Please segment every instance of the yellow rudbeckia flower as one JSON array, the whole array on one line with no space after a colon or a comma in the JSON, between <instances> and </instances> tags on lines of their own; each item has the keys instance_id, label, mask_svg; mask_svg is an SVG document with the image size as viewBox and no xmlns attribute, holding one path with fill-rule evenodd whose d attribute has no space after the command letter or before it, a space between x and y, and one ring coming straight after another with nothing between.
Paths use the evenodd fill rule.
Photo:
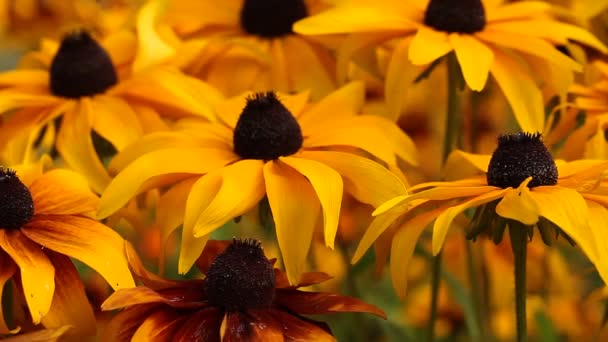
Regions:
<instances>
[{"instance_id":1,"label":"yellow rudbeckia flower","mask_svg":"<svg viewBox=\"0 0 608 342\"><path fill-rule=\"evenodd\" d=\"M297 92L310 89L312 98L317 99L328 94L335 89L334 66L334 58L325 47L316 40L296 34L292 30L292 24L298 20L317 13L328 6L325 0L226 0L221 2L210 0L176 0L170 2L164 21L181 37L187 42L199 41L198 47L192 51L191 46L186 49L192 57L189 61L185 61L184 70L189 74L195 75L216 86L226 94L232 96L248 90L261 91L269 89L286 92Z\"/></svg>"},{"instance_id":2,"label":"yellow rudbeckia flower","mask_svg":"<svg viewBox=\"0 0 608 342\"><path fill-rule=\"evenodd\" d=\"M459 151L453 152L446 166L447 174L468 172L472 169L486 174L452 181L423 183L411 188L413 194L395 198L380 206L375 213L376 217L362 239L353 258L353 262L358 261L381 233L394 224L397 230L393 238L391 250L391 270L394 287L401 296L405 293L407 266L412 257L417 240L428 225L434 221L432 239L432 251L436 256L441 249L453 220L467 209L477 208L469 236L474 238L481 232L489 232L496 242L500 241L507 225L524 225L532 233L531 227L538 227L544 241L550 242L550 232L565 233L567 238L575 241L594 264L603 279L608 280L608 264L606 242L602 221L608 214L607 206L606 185L602 181L603 175L608 169L608 162L599 160L581 160L568 163L560 161L556 163L540 139L540 134L518 133L500 137L498 146L492 156L471 154Z\"/></svg>"},{"instance_id":3,"label":"yellow rudbeckia flower","mask_svg":"<svg viewBox=\"0 0 608 342\"><path fill-rule=\"evenodd\" d=\"M110 169L121 170L103 194L98 217L104 218L121 208L130 198L142 191L181 180L159 200L159 208L168 208L158 213L159 225L169 232L184 222L178 272L187 273L202 250L210 233L228 221L247 212L267 196L274 219L279 244L290 280L296 282L303 269L313 232L321 215L326 245L333 247L343 192L348 192L361 202L377 206L394 194L404 194L406 190L401 180L382 165L361 155L362 150L395 168L397 157L415 164L415 149L411 140L387 119L370 115L357 115L364 101L364 87L362 83L352 83L336 91L315 104L309 104L308 92L293 95L265 93L244 95L228 99L215 108L219 122L209 123L190 121L183 123L183 130L176 132L151 134L123 151L111 162Z\"/></svg>"},{"instance_id":4,"label":"yellow rudbeckia flower","mask_svg":"<svg viewBox=\"0 0 608 342\"><path fill-rule=\"evenodd\" d=\"M452 51L456 54L466 84L474 91L482 91L487 83L488 75L492 74L509 103L523 131L544 131L543 99L534 75L559 89L565 89L572 81L572 71L581 71L581 66L557 50L554 45L566 43L570 40L578 41L605 52L607 48L590 33L574 25L558 22L550 17L551 5L537 1L525 1L510 3L487 0L424 0L409 1L385 0L372 2L355 1L339 6L315 16L301 20L294 25L294 31L302 34L313 35L348 33L353 35L342 45L342 62L348 62L350 56L360 50L377 46L382 43L394 41L395 45L389 62L385 84L386 99L391 109L398 113L405 93L419 74L419 70L411 65L429 65Z\"/></svg>"},{"instance_id":5,"label":"yellow rudbeckia flower","mask_svg":"<svg viewBox=\"0 0 608 342\"><path fill-rule=\"evenodd\" d=\"M62 117L56 140L57 151L68 165L86 177L95 191L101 192L111 179L96 153L91 136L93 130L119 150L138 139L145 132L166 129L166 125L160 117L177 118L192 115L212 118L207 103L212 103L218 92L200 82L167 68L158 68L135 74L131 73L131 63L135 54L136 36L128 32L116 32L99 42L83 30L65 35L61 42L43 41L41 51L26 55L23 61L24 67L0 74L0 115L16 110L0 128L0 143L2 147L17 135L32 129L38 129ZM197 102L195 98L205 97L209 101Z\"/></svg>"},{"instance_id":6,"label":"yellow rudbeckia flower","mask_svg":"<svg viewBox=\"0 0 608 342\"><path fill-rule=\"evenodd\" d=\"M42 323L46 328L56 328L71 324L74 328L69 333L88 335L95 334L95 316L84 291L84 287L77 271L70 258L78 259L95 270L115 289L134 287L134 283L124 250L124 241L120 235L92 218L99 204L99 198L91 192L85 179L72 171L59 169L43 172L41 163L20 166L13 169L0 168L0 291L11 278L23 292L26 304L34 324ZM0 333L5 334L19 329L9 330L0 309Z\"/></svg>"}]
</instances>

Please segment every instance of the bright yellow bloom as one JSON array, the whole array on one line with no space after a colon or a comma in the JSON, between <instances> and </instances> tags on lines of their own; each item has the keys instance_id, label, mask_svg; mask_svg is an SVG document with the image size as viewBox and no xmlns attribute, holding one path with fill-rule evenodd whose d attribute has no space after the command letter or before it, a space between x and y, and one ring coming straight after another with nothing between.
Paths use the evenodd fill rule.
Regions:
<instances>
[{"instance_id":1,"label":"bright yellow bloom","mask_svg":"<svg viewBox=\"0 0 608 342\"><path fill-rule=\"evenodd\" d=\"M142 136L144 132L167 129L161 117L176 118L192 115L211 117L207 102L195 102L195 98L206 98L212 104L217 92L199 81L166 68L159 68L136 74L132 73L131 67L137 41L135 35L128 32L116 32L98 42L86 32L74 32L64 37L61 43L45 40L40 51L26 55L23 60L24 67L0 74L0 116L15 110L0 128L0 146L4 146L16 137L47 126L53 130L55 118L62 118L56 137L56 146L60 155L68 165L86 177L95 191L101 192L111 180L94 148L91 133L95 132L108 141L119 151ZM30 139L30 144L34 143L36 139Z\"/></svg>"},{"instance_id":2,"label":"bright yellow bloom","mask_svg":"<svg viewBox=\"0 0 608 342\"><path fill-rule=\"evenodd\" d=\"M326 48L316 40L293 33L291 27L294 22L307 16L316 14L328 6L325 0L225 0L220 2L212 0L175 0L170 3L163 21L177 33L186 43L183 54L190 55L189 59L182 58L185 72L201 78L217 87L227 95L233 96L249 90L260 91L271 89L284 92L298 92L310 89L312 98L317 100L335 89L335 60Z\"/></svg>"},{"instance_id":3,"label":"bright yellow bloom","mask_svg":"<svg viewBox=\"0 0 608 342\"><path fill-rule=\"evenodd\" d=\"M98 196L91 192L85 179L72 171L57 169L42 173L43 162L17 167L13 170L0 169L0 270L0 290L11 279L22 289L26 304L34 324L42 323L46 328L57 328L67 325L74 326L68 334L89 335L95 334L95 319L93 310L87 299L81 279L70 258L78 259L98 272L115 289L131 287L135 285L129 269L122 237L110 228L92 219L99 202ZM0 334L10 333L0 310Z\"/></svg>"},{"instance_id":4,"label":"bright yellow bloom","mask_svg":"<svg viewBox=\"0 0 608 342\"><path fill-rule=\"evenodd\" d=\"M555 163L537 135L519 133L500 138L498 147L493 155L477 155L456 151L450 157L446 166L446 174L458 176L471 170L486 174L452 181L423 183L410 188L414 194L395 198L380 206L375 213L376 217L362 239L353 258L354 262L358 261L381 233L394 224L397 230L393 238L391 250L391 272L395 289L402 295L405 291L407 266L412 257L417 240L428 225L434 221L432 239L432 250L435 255L440 251L453 220L467 209L478 208L474 222L474 227L470 234L475 236L480 232L475 229L490 230L496 242L501 240L505 227L514 221L529 228L537 226L544 241L548 239L553 230L562 231L577 244L594 264L603 279L608 280L608 265L606 241L602 220L608 216L606 190L606 184L600 182L608 166L606 161L583 160L567 163L562 161Z\"/></svg>"},{"instance_id":5,"label":"bright yellow bloom","mask_svg":"<svg viewBox=\"0 0 608 342\"><path fill-rule=\"evenodd\" d=\"M419 73L412 65L429 65L452 51L456 54L465 82L472 90L481 91L485 87L489 73L493 76L509 103L522 130L535 132L544 130L543 98L536 80L540 80L562 91L571 84L573 77L572 71L579 71L581 66L557 50L554 45L563 44L572 39L603 51L607 51L604 45L588 32L574 25L558 22L550 17L551 5L537 1L524 1L506 4L501 1L459 0L444 1L434 0L418 0L412 1L386 0L370 2L354 1L302 20L294 25L294 31L303 34L314 35L348 33L353 34L343 45L340 60L347 62L353 54L385 42L394 42L395 46L388 67L385 83L385 95L390 108L398 114L405 93Z\"/></svg>"},{"instance_id":6,"label":"bright yellow bloom","mask_svg":"<svg viewBox=\"0 0 608 342\"><path fill-rule=\"evenodd\" d=\"M159 223L168 234L184 221L179 272L187 272L202 250L210 233L229 220L247 212L267 196L274 219L278 241L290 281L296 282L303 269L313 232L321 215L323 224L325 243L333 248L343 191L348 192L361 202L377 206L395 194L405 194L405 188L401 180L382 165L361 155L361 150L379 159L392 169L396 169L397 157L411 163L416 163L413 142L389 120L377 116L357 114L364 101L363 83L351 83L311 105L308 92L292 95L268 93L246 94L226 100L215 108L219 122L211 123L191 120L181 123L182 131L152 134L127 148L112 161L109 169L120 171L102 196L99 217L104 218L121 208L133 196L152 187L179 182L160 199L159 208L167 208L157 214Z\"/></svg>"}]
</instances>

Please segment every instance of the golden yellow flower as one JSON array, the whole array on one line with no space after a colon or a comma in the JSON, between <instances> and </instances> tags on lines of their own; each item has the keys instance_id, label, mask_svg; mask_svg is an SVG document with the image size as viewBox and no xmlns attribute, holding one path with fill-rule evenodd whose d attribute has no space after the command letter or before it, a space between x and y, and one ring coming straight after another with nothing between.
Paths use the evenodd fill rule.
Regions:
<instances>
[{"instance_id":1,"label":"golden yellow flower","mask_svg":"<svg viewBox=\"0 0 608 342\"><path fill-rule=\"evenodd\" d=\"M170 2L166 15L162 21L174 29L178 36L186 40L185 50L191 58L182 60L186 72L201 78L217 87L227 95L232 96L248 90L263 91L270 89L285 92L298 92L310 89L312 98L317 99L335 90L335 62L328 49L316 40L293 33L292 24L298 20L317 13L328 6L325 0L227 0L219 2L211 0L175 0Z\"/></svg>"},{"instance_id":2,"label":"golden yellow flower","mask_svg":"<svg viewBox=\"0 0 608 342\"><path fill-rule=\"evenodd\" d=\"M415 149L412 141L387 119L377 116L357 114L364 101L364 88L362 82L347 85L314 104L309 104L308 92L292 95L268 93L247 94L228 99L215 108L219 122L209 123L191 120L182 122L182 131L152 134L127 148L112 161L110 169L120 171L103 194L98 217L104 218L121 208L133 196L152 187L179 182L160 199L159 207L167 209L158 213L160 226L169 233L184 221L179 268L180 273L187 272L200 253L210 233L229 220L247 212L267 195L276 226L277 237L290 281L296 282L303 269L313 232L321 212L326 244L333 248L343 192L348 192L361 202L377 206L395 194L405 194L405 187L400 179L379 163L360 155L361 150L379 159L392 169L396 169L397 158L415 164Z\"/></svg>"},{"instance_id":3,"label":"golden yellow flower","mask_svg":"<svg viewBox=\"0 0 608 342\"><path fill-rule=\"evenodd\" d=\"M498 146L492 156L471 154L459 151L453 152L446 166L446 175L457 175L472 169L486 174L451 181L423 183L411 188L413 194L395 198L380 206L375 213L376 217L362 239L353 258L356 263L381 233L394 224L397 230L393 238L391 250L391 272L395 289L402 295L405 291L407 266L413 254L417 240L428 225L433 221L432 254L439 254L453 220L467 209L477 208L469 236L473 239L482 232L488 232L495 242L500 242L507 226L520 226L532 235L532 227L537 227L543 240L550 244L552 234L563 232L567 238L573 240L594 264L603 279L608 280L608 265L606 257L606 234L602 232L602 220L608 216L606 192L606 185L601 181L608 166L608 162L599 160L581 160L568 163L561 161L556 163L540 139L539 134L519 133L500 137Z\"/></svg>"},{"instance_id":4,"label":"golden yellow flower","mask_svg":"<svg viewBox=\"0 0 608 342\"><path fill-rule=\"evenodd\" d=\"M581 66L557 50L555 44L564 44L571 40L580 42L605 52L607 48L591 34L576 26L556 21L550 16L551 5L537 1L525 1L510 3L488 0L421 0L411 1L385 0L372 2L355 1L341 5L315 16L301 20L294 25L294 31L302 34L311 35L350 33L351 37L342 45L342 61L348 62L351 56L357 52L387 42L395 43L388 67L385 83L385 95L390 108L398 114L405 93L419 73L412 65L429 65L452 51L456 54L466 84L474 91L481 91L485 87L489 73L493 76L509 103L522 130L535 132L544 130L543 98L536 80L540 80L562 91L571 84L573 77L572 71L579 71Z\"/></svg>"},{"instance_id":5,"label":"golden yellow flower","mask_svg":"<svg viewBox=\"0 0 608 342\"><path fill-rule=\"evenodd\" d=\"M24 56L22 68L0 74L0 115L15 111L0 128L0 146L7 144L16 136L52 124L56 118L62 118L56 139L56 146L60 155L68 165L86 177L95 191L101 192L109 182L110 178L95 150L91 135L93 131L108 141L115 149L120 150L140 137L145 132L166 129L166 125L160 117L178 118L190 115L210 117L210 111L205 101L196 102L207 97L211 104L216 95L214 90L200 82L167 68L160 68L136 74L132 73L131 66L137 41L135 35L121 31L110 35L99 42L86 32L78 31L66 35L60 43L44 40L41 51Z\"/></svg>"},{"instance_id":6,"label":"golden yellow flower","mask_svg":"<svg viewBox=\"0 0 608 342\"><path fill-rule=\"evenodd\" d=\"M23 296L34 324L42 323L46 328L58 328L68 324L74 326L68 334L90 335L95 333L95 316L84 291L84 287L77 271L70 258L78 259L98 272L115 289L133 287L134 283L124 251L124 239L110 228L92 219L100 200L89 188L86 180L72 171L57 169L43 173L41 163L18 167L14 170L0 168L0 265L0 290L11 279L16 282L18 289L23 291ZM2 312L0 312L0 333L11 333L5 322Z\"/></svg>"}]
</instances>

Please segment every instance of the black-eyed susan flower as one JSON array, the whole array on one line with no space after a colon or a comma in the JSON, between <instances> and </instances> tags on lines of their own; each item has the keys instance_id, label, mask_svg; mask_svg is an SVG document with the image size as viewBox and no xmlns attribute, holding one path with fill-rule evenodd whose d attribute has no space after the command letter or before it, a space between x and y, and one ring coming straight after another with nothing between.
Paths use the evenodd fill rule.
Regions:
<instances>
[{"instance_id":1,"label":"black-eyed susan flower","mask_svg":"<svg viewBox=\"0 0 608 342\"><path fill-rule=\"evenodd\" d=\"M135 341L139 340L172 341L335 341L327 325L302 316L307 315L353 312L369 313L385 318L384 313L379 308L354 298L328 293L302 291L297 288L313 285L329 279L329 275L322 273L304 273L295 286L290 286L283 272L273 267L274 261L267 259L259 242L252 240L234 240L230 241L210 241L197 262L197 266L206 278L181 281L169 281L148 273L137 259L133 251L129 252L133 270L141 279L145 286L117 291L104 302L102 309L109 310L124 308L108 325L104 338L113 341Z\"/></svg>"},{"instance_id":2,"label":"black-eyed susan flower","mask_svg":"<svg viewBox=\"0 0 608 342\"><path fill-rule=\"evenodd\" d=\"M397 225L391 248L391 272L395 288L401 296L405 293L406 270L418 239L427 226L434 221L432 235L432 254L439 253L452 223L455 218L466 210L477 208L469 236L474 238L483 232L488 233L498 244L506 227L520 227L532 235L532 227L537 227L543 240L550 244L553 234L561 234L575 242L594 264L603 280L608 278L605 250L605 236L598 231L601 226L600 221L607 202L605 196L604 173L608 168L608 162L599 160L584 160L569 162L556 162L541 140L540 134L518 133L499 137L497 148L492 155L476 155L458 151L452 154L446 166L446 174L462 174L472 169L486 174L444 182L422 183L411 188L413 194L392 199L378 208L375 212L377 216L365 234L352 260L358 261L379 235L392 225Z\"/></svg>"},{"instance_id":3,"label":"black-eyed susan flower","mask_svg":"<svg viewBox=\"0 0 608 342\"><path fill-rule=\"evenodd\" d=\"M95 132L109 142L115 149L120 150L140 137L143 133L167 128L160 116L172 118L194 115L210 117L205 100L194 105L192 92L196 92L198 97L215 96L215 91L198 81L166 68L160 68L134 74L131 69L136 47L136 36L126 31L116 32L99 41L83 30L67 34L59 43L48 40L43 41L41 50L27 55L23 59L23 67L0 74L0 115L11 112L10 118L0 126L0 146L3 146L18 134L52 124L58 118L62 118L56 140L56 146L60 155L68 165L86 177L95 191L101 192L109 182L110 178L95 150L91 133Z\"/></svg>"},{"instance_id":4,"label":"black-eyed susan flower","mask_svg":"<svg viewBox=\"0 0 608 342\"><path fill-rule=\"evenodd\" d=\"M554 46L571 40L583 43L605 52L605 46L588 32L574 25L559 22L551 17L551 5L537 1L510 2L471 0L418 0L406 1L346 2L320 14L302 20L294 25L294 31L302 34L313 35L348 33L353 35L342 46L342 54L348 56L358 51L375 47L384 42L391 42L394 46L388 67L385 83L385 95L390 108L398 112L403 96L419 74L411 65L428 65L451 52L455 53L466 84L474 91L481 91L487 83L488 75L492 74L509 103L522 130L527 131L544 131L543 99L537 82L538 78L557 89L563 90L572 83L572 70L580 70L581 66L557 50ZM346 63L350 58L341 58Z\"/></svg>"},{"instance_id":5,"label":"black-eyed susan flower","mask_svg":"<svg viewBox=\"0 0 608 342\"><path fill-rule=\"evenodd\" d=\"M70 170L57 169L42 173L42 162L13 169L0 168L0 257L1 289L11 278L22 293L30 316L34 324L42 323L46 328L59 328L65 325L72 325L73 329L69 333L88 335L95 333L95 317L84 291L84 287L77 271L70 258L80 260L98 272L115 289L133 287L134 283L124 251L124 240L115 231L91 218L98 206L99 199L89 188L85 179ZM0 331L5 334L10 332L0 312Z\"/></svg>"},{"instance_id":6,"label":"black-eyed susan flower","mask_svg":"<svg viewBox=\"0 0 608 342\"><path fill-rule=\"evenodd\" d=\"M163 201L169 210L158 213L163 229L171 231L184 222L179 268L180 273L187 272L202 250L209 234L228 221L249 211L266 195L273 215L279 244L289 279L295 283L302 271L317 220L321 216L326 245L333 247L337 229L342 197L344 190L361 202L377 206L394 194L405 194L405 187L400 178L379 163L365 156L371 155L395 171L398 158L415 164L415 149L411 140L390 121L382 117L357 114L364 100L363 83L351 83L315 103L308 103L308 92L295 95L276 94L272 92L241 95L227 100L215 108L219 122L212 123L190 120L181 123L182 131L151 134L123 151L111 162L110 169L120 171L102 196L98 217L104 218L121 208L130 198L147 189L181 181L165 194L171 201Z\"/></svg>"},{"instance_id":7,"label":"black-eyed susan flower","mask_svg":"<svg viewBox=\"0 0 608 342\"><path fill-rule=\"evenodd\" d=\"M318 99L335 89L334 67L335 61L328 49L317 41L294 33L292 29L293 22L317 13L327 7L327 1L321 0L227 0L220 3L210 0L193 1L185 0L176 0L170 2L163 22L174 29L178 36L185 40L184 51L192 58L183 58L182 64L186 72L201 78L219 88L226 94L232 96L248 90L261 91L269 89L285 92L298 92L310 89L313 98Z\"/></svg>"}]
</instances>

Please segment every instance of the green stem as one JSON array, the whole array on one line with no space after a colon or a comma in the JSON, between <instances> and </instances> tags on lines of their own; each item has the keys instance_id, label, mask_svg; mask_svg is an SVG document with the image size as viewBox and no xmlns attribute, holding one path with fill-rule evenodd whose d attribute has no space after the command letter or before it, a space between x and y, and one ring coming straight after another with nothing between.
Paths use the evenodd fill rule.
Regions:
<instances>
[{"instance_id":1,"label":"green stem","mask_svg":"<svg viewBox=\"0 0 608 342\"><path fill-rule=\"evenodd\" d=\"M528 237L526 226L518 222L509 222L509 231L512 249L514 255L515 285L516 322L517 326L517 342L525 342L527 337L526 318L526 260Z\"/></svg>"},{"instance_id":2,"label":"green stem","mask_svg":"<svg viewBox=\"0 0 608 342\"><path fill-rule=\"evenodd\" d=\"M443 150L443 162L445 162L455 146L459 143L460 139L461 125L459 111L459 100L458 96L460 77L460 70L454 53L449 53L446 59L448 72L448 87L447 112ZM440 252L434 259L432 266L432 270L431 287L432 285L431 299L430 316L427 328L427 341L432 342L435 337L435 326L437 318L439 288L440 284L442 257Z\"/></svg>"}]
</instances>

